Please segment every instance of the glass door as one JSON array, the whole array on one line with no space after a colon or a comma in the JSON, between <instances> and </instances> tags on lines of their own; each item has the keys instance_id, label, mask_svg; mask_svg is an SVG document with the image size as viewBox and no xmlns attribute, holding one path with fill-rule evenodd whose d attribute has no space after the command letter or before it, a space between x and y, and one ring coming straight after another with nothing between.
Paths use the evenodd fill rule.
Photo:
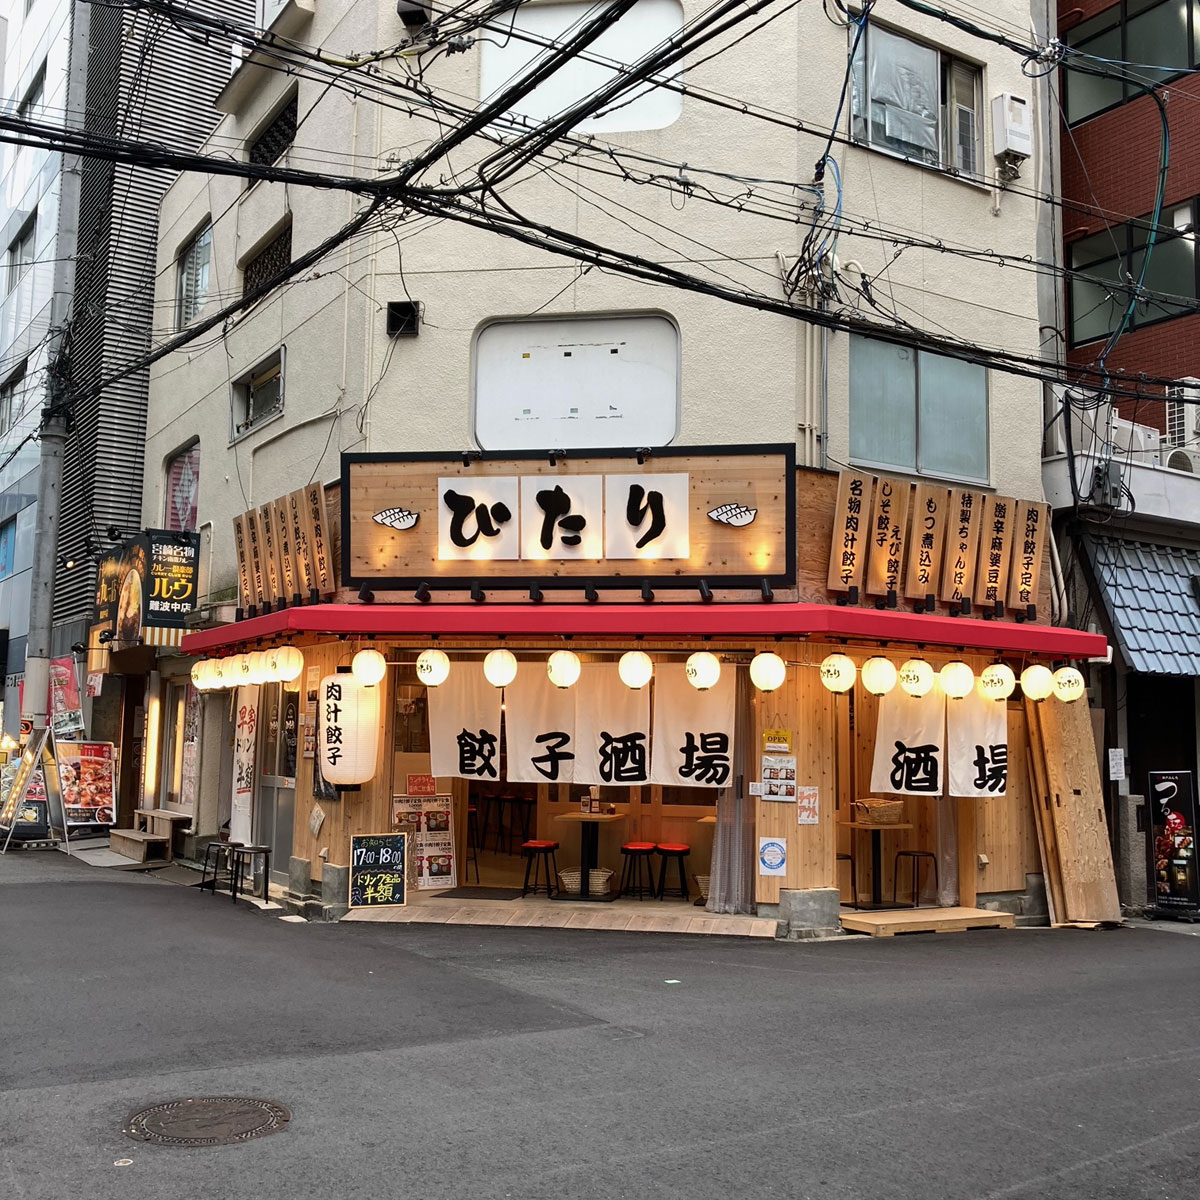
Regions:
<instances>
[{"instance_id":1,"label":"glass door","mask_svg":"<svg viewBox=\"0 0 1200 1200\"><path fill-rule=\"evenodd\" d=\"M283 885L288 883L289 861L292 853L295 798L295 782L299 726L299 691L285 691L283 684L263 684L260 705L260 761L258 818L255 839L271 849L271 882Z\"/></svg>"}]
</instances>

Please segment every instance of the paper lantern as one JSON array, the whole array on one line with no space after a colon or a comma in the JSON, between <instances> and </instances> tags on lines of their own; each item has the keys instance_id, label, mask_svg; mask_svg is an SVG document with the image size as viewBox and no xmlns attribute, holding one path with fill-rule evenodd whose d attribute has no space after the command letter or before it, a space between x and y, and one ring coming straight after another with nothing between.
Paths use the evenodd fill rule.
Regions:
<instances>
[{"instance_id":1,"label":"paper lantern","mask_svg":"<svg viewBox=\"0 0 1200 1200\"><path fill-rule=\"evenodd\" d=\"M618 663L618 673L623 683L632 690L640 690L649 682L653 674L653 662L649 655L644 652L635 650L624 653Z\"/></svg>"},{"instance_id":2,"label":"paper lantern","mask_svg":"<svg viewBox=\"0 0 1200 1200\"><path fill-rule=\"evenodd\" d=\"M280 682L278 656L278 648L272 647L263 652L263 666L264 682Z\"/></svg>"},{"instance_id":3,"label":"paper lantern","mask_svg":"<svg viewBox=\"0 0 1200 1200\"><path fill-rule=\"evenodd\" d=\"M579 658L572 651L560 650L550 655L547 664L547 671L550 681L557 687L565 689L571 687L579 678L581 667Z\"/></svg>"},{"instance_id":4,"label":"paper lantern","mask_svg":"<svg viewBox=\"0 0 1200 1200\"><path fill-rule=\"evenodd\" d=\"M248 654L239 654L232 657L232 677L231 686L237 687L251 684L257 680L252 679L251 662L252 655Z\"/></svg>"},{"instance_id":5,"label":"paper lantern","mask_svg":"<svg viewBox=\"0 0 1200 1200\"><path fill-rule=\"evenodd\" d=\"M265 652L255 651L247 655L246 681L251 684L262 684L269 681Z\"/></svg>"},{"instance_id":6,"label":"paper lantern","mask_svg":"<svg viewBox=\"0 0 1200 1200\"><path fill-rule=\"evenodd\" d=\"M380 733L380 687L363 685L352 672L342 671L321 679L318 694L318 723L316 752L319 757L321 774L328 783L342 787L359 785L373 778L378 768Z\"/></svg>"},{"instance_id":7,"label":"paper lantern","mask_svg":"<svg viewBox=\"0 0 1200 1200\"><path fill-rule=\"evenodd\" d=\"M841 653L835 653L825 657L820 666L821 681L827 690L836 693L846 693L854 684L857 672L853 660Z\"/></svg>"},{"instance_id":8,"label":"paper lantern","mask_svg":"<svg viewBox=\"0 0 1200 1200\"><path fill-rule=\"evenodd\" d=\"M206 673L208 678L209 688L214 689L222 689L231 687L232 675L229 669L229 659L224 659L210 660Z\"/></svg>"},{"instance_id":9,"label":"paper lantern","mask_svg":"<svg viewBox=\"0 0 1200 1200\"><path fill-rule=\"evenodd\" d=\"M373 649L365 649L357 652L352 660L351 668L354 676L363 686L370 687L376 686L386 677L387 665L384 655Z\"/></svg>"},{"instance_id":10,"label":"paper lantern","mask_svg":"<svg viewBox=\"0 0 1200 1200\"><path fill-rule=\"evenodd\" d=\"M860 678L864 687L870 694L878 696L886 695L893 690L897 683L898 673L894 664L887 658L876 656L865 661L860 670Z\"/></svg>"},{"instance_id":11,"label":"paper lantern","mask_svg":"<svg viewBox=\"0 0 1200 1200\"><path fill-rule=\"evenodd\" d=\"M206 669L207 667L207 660L197 661L191 668L190 673L191 682L194 688L199 691L207 690L208 686Z\"/></svg>"},{"instance_id":12,"label":"paper lantern","mask_svg":"<svg viewBox=\"0 0 1200 1200\"><path fill-rule=\"evenodd\" d=\"M1041 701L1047 698L1054 690L1054 679L1050 670L1042 664L1033 664L1025 669L1020 676L1021 687L1024 695L1028 698L1035 701Z\"/></svg>"},{"instance_id":13,"label":"paper lantern","mask_svg":"<svg viewBox=\"0 0 1200 1200\"><path fill-rule=\"evenodd\" d=\"M920 697L929 693L934 686L935 674L929 663L924 660L914 658L903 663L899 670L898 677L901 688L911 696Z\"/></svg>"},{"instance_id":14,"label":"paper lantern","mask_svg":"<svg viewBox=\"0 0 1200 1200\"><path fill-rule=\"evenodd\" d=\"M416 662L416 673L419 681L430 687L436 687L443 683L448 676L450 664L447 655L439 649L427 649L420 654Z\"/></svg>"},{"instance_id":15,"label":"paper lantern","mask_svg":"<svg viewBox=\"0 0 1200 1200\"><path fill-rule=\"evenodd\" d=\"M278 678L285 683L297 679L303 670L304 660L302 652L294 646L280 646L275 652L276 669Z\"/></svg>"},{"instance_id":16,"label":"paper lantern","mask_svg":"<svg viewBox=\"0 0 1200 1200\"><path fill-rule=\"evenodd\" d=\"M721 674L721 664L714 654L704 651L693 653L688 659L685 666L685 672L688 682L699 691L708 690L718 682Z\"/></svg>"},{"instance_id":17,"label":"paper lantern","mask_svg":"<svg viewBox=\"0 0 1200 1200\"><path fill-rule=\"evenodd\" d=\"M503 688L512 683L516 676L518 668L518 662L515 656L507 649L497 649L488 653L484 660L483 666L485 678L493 687Z\"/></svg>"},{"instance_id":18,"label":"paper lantern","mask_svg":"<svg viewBox=\"0 0 1200 1200\"><path fill-rule=\"evenodd\" d=\"M973 671L969 665L959 660L955 660L945 664L939 673L939 680L946 695L952 699L961 699L969 695L973 688L975 679Z\"/></svg>"},{"instance_id":19,"label":"paper lantern","mask_svg":"<svg viewBox=\"0 0 1200 1200\"><path fill-rule=\"evenodd\" d=\"M986 667L978 677L977 686L981 694L997 701L1006 700L1015 690L1016 678L1012 669L1003 663L995 663Z\"/></svg>"},{"instance_id":20,"label":"paper lantern","mask_svg":"<svg viewBox=\"0 0 1200 1200\"><path fill-rule=\"evenodd\" d=\"M1085 694L1086 686L1083 675L1075 667L1065 666L1054 672L1052 677L1053 681L1054 692L1058 699L1067 703L1075 702Z\"/></svg>"},{"instance_id":21,"label":"paper lantern","mask_svg":"<svg viewBox=\"0 0 1200 1200\"><path fill-rule=\"evenodd\" d=\"M770 652L764 652L756 655L751 661L749 671L751 681L756 688L765 692L773 692L783 685L786 678L786 664L780 656Z\"/></svg>"}]
</instances>

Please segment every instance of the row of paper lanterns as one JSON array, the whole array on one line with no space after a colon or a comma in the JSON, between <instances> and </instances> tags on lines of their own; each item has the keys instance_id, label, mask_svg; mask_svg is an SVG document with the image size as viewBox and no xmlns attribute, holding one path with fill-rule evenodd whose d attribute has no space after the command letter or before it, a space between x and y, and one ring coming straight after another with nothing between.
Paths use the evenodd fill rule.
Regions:
<instances>
[{"instance_id":1,"label":"row of paper lanterns","mask_svg":"<svg viewBox=\"0 0 1200 1200\"><path fill-rule=\"evenodd\" d=\"M202 691L226 689L246 685L280 682L286 684L297 679L304 667L304 659L300 650L292 646L281 647L233 655L225 658L201 660L192 666L191 675L193 686ZM387 666L386 658L376 650L367 649L357 652L352 661L351 672L359 684L369 687L377 685L385 677Z\"/></svg>"}]
</instances>

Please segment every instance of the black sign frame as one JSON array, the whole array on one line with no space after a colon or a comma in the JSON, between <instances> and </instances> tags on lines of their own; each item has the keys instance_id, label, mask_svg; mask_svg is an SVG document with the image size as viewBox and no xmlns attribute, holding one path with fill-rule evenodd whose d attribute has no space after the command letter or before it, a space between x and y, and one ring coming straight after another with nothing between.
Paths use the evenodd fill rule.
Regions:
<instances>
[{"instance_id":1,"label":"black sign frame","mask_svg":"<svg viewBox=\"0 0 1200 1200\"><path fill-rule=\"evenodd\" d=\"M350 861L348 875L348 905L350 909L393 907L407 906L407 875L409 859L409 834L404 831L378 834L350 835ZM395 900L397 885L400 898Z\"/></svg>"}]
</instances>

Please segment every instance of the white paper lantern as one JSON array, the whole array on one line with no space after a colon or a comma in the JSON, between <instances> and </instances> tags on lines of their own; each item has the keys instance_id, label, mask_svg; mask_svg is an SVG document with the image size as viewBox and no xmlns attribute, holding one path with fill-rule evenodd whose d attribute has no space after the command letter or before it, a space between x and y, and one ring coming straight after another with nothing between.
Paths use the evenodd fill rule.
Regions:
<instances>
[{"instance_id":1,"label":"white paper lantern","mask_svg":"<svg viewBox=\"0 0 1200 1200\"><path fill-rule=\"evenodd\" d=\"M201 660L192 665L190 672L190 676L193 687L198 691L203 691L208 689L207 676L207 660Z\"/></svg>"},{"instance_id":2,"label":"white paper lantern","mask_svg":"<svg viewBox=\"0 0 1200 1200\"><path fill-rule=\"evenodd\" d=\"M485 678L493 687L500 688L506 687L512 683L516 676L518 668L518 662L515 656L507 649L497 649L488 653L484 660L483 666Z\"/></svg>"},{"instance_id":3,"label":"white paper lantern","mask_svg":"<svg viewBox=\"0 0 1200 1200\"><path fill-rule=\"evenodd\" d=\"M969 665L959 660L955 660L945 664L939 673L939 680L946 695L952 699L961 699L969 695L973 688L975 680L974 673Z\"/></svg>"},{"instance_id":4,"label":"white paper lantern","mask_svg":"<svg viewBox=\"0 0 1200 1200\"><path fill-rule=\"evenodd\" d=\"M322 678L318 693L318 721L316 750L322 775L327 782L342 787L359 785L373 778L378 768L380 733L380 687L363 685L351 672L344 671Z\"/></svg>"},{"instance_id":5,"label":"white paper lantern","mask_svg":"<svg viewBox=\"0 0 1200 1200\"><path fill-rule=\"evenodd\" d=\"M624 653L618 663L618 673L623 683L632 690L639 690L648 684L653 674L653 662L649 655L644 652L635 650Z\"/></svg>"},{"instance_id":6,"label":"white paper lantern","mask_svg":"<svg viewBox=\"0 0 1200 1200\"><path fill-rule=\"evenodd\" d=\"M935 674L929 663L924 660L915 658L906 661L900 667L898 677L901 688L910 696L921 697L929 693L934 686Z\"/></svg>"},{"instance_id":7,"label":"white paper lantern","mask_svg":"<svg viewBox=\"0 0 1200 1200\"><path fill-rule=\"evenodd\" d=\"M416 673L419 681L430 687L436 687L443 683L448 676L450 665L447 655L439 649L427 649L420 654L416 662Z\"/></svg>"},{"instance_id":8,"label":"white paper lantern","mask_svg":"<svg viewBox=\"0 0 1200 1200\"><path fill-rule=\"evenodd\" d=\"M999 701L1006 700L1015 691L1016 681L1015 674L1006 663L994 663L984 668L977 680L977 686L980 693L988 698Z\"/></svg>"},{"instance_id":9,"label":"white paper lantern","mask_svg":"<svg viewBox=\"0 0 1200 1200\"><path fill-rule=\"evenodd\" d=\"M857 673L854 661L844 654L835 653L825 657L820 666L821 681L827 690L836 693L845 693L853 687Z\"/></svg>"},{"instance_id":10,"label":"white paper lantern","mask_svg":"<svg viewBox=\"0 0 1200 1200\"><path fill-rule=\"evenodd\" d=\"M751 681L756 688L765 692L772 692L782 686L786 678L786 664L781 657L771 652L764 652L756 655L751 661L749 671Z\"/></svg>"},{"instance_id":11,"label":"white paper lantern","mask_svg":"<svg viewBox=\"0 0 1200 1200\"><path fill-rule=\"evenodd\" d=\"M708 690L718 682L721 674L721 664L714 654L704 651L693 653L688 659L685 666L685 672L688 682L699 691Z\"/></svg>"},{"instance_id":12,"label":"white paper lantern","mask_svg":"<svg viewBox=\"0 0 1200 1200\"><path fill-rule=\"evenodd\" d=\"M264 676L263 682L280 682L278 658L278 648L272 647L263 652L262 666L262 672Z\"/></svg>"},{"instance_id":13,"label":"white paper lantern","mask_svg":"<svg viewBox=\"0 0 1200 1200\"><path fill-rule=\"evenodd\" d=\"M252 655L243 653L234 656L232 662L232 677L231 686L235 687L248 685L257 681L252 678Z\"/></svg>"},{"instance_id":14,"label":"white paper lantern","mask_svg":"<svg viewBox=\"0 0 1200 1200\"><path fill-rule=\"evenodd\" d=\"M898 677L897 667L888 659L878 655L865 661L860 670L860 679L865 689L873 695L880 696L890 693L896 685Z\"/></svg>"},{"instance_id":15,"label":"white paper lantern","mask_svg":"<svg viewBox=\"0 0 1200 1200\"><path fill-rule=\"evenodd\" d=\"M276 665L278 678L285 683L297 679L303 670L304 660L302 652L294 646L282 646L276 649Z\"/></svg>"},{"instance_id":16,"label":"white paper lantern","mask_svg":"<svg viewBox=\"0 0 1200 1200\"><path fill-rule=\"evenodd\" d=\"M1020 682L1023 693L1026 697L1035 701L1041 701L1047 698L1054 690L1054 679L1050 670L1042 664L1033 664L1025 669L1020 676Z\"/></svg>"},{"instance_id":17,"label":"white paper lantern","mask_svg":"<svg viewBox=\"0 0 1200 1200\"><path fill-rule=\"evenodd\" d=\"M265 652L255 651L247 655L246 681L251 684L262 684L269 681Z\"/></svg>"},{"instance_id":18,"label":"white paper lantern","mask_svg":"<svg viewBox=\"0 0 1200 1200\"><path fill-rule=\"evenodd\" d=\"M229 667L230 659L209 660L207 671L209 689L225 689L231 685L232 674Z\"/></svg>"},{"instance_id":19,"label":"white paper lantern","mask_svg":"<svg viewBox=\"0 0 1200 1200\"><path fill-rule=\"evenodd\" d=\"M1086 686L1083 675L1075 667L1065 666L1052 673L1054 692L1058 699L1067 703L1075 702L1085 694Z\"/></svg>"},{"instance_id":20,"label":"white paper lantern","mask_svg":"<svg viewBox=\"0 0 1200 1200\"><path fill-rule=\"evenodd\" d=\"M384 655L373 649L363 649L356 653L352 661L352 674L363 686L370 687L376 686L386 677L387 665Z\"/></svg>"},{"instance_id":21,"label":"white paper lantern","mask_svg":"<svg viewBox=\"0 0 1200 1200\"><path fill-rule=\"evenodd\" d=\"M578 656L571 651L565 650L559 650L550 655L547 664L547 671L550 681L557 687L565 689L571 687L579 678L581 666Z\"/></svg>"}]
</instances>

